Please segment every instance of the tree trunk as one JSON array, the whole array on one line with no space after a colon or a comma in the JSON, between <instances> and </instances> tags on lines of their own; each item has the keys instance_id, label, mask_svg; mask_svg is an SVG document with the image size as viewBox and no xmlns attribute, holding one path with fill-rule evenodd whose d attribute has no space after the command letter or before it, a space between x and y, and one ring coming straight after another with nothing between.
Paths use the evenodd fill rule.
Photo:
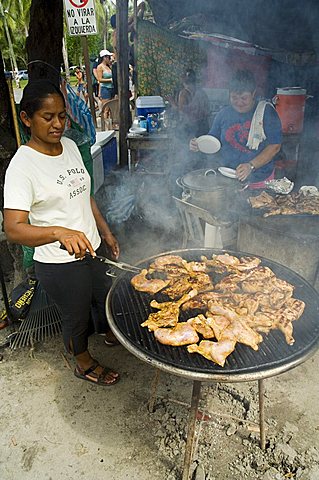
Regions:
<instances>
[{"instance_id":1,"label":"tree trunk","mask_svg":"<svg viewBox=\"0 0 319 480\"><path fill-rule=\"evenodd\" d=\"M117 0L116 7L117 55L118 92L119 96L119 111L120 117L119 140L119 147L120 165L124 167L128 165L128 152L126 138L127 133L130 126L129 115L130 115L129 98L128 92L129 90L128 62L128 0Z\"/></svg>"},{"instance_id":2,"label":"tree trunk","mask_svg":"<svg viewBox=\"0 0 319 480\"><path fill-rule=\"evenodd\" d=\"M8 165L17 148L14 131L12 112L10 102L9 89L6 80L3 68L3 63L1 51L0 52L0 91L2 91L0 105L0 209L3 210L3 189L5 172Z\"/></svg>"},{"instance_id":3,"label":"tree trunk","mask_svg":"<svg viewBox=\"0 0 319 480\"><path fill-rule=\"evenodd\" d=\"M29 36L26 41L26 45L28 56L29 66L28 68L30 81L38 79L47 79L59 86L60 67L63 61L62 50L63 26L63 0L32 0L30 15Z\"/></svg>"},{"instance_id":4,"label":"tree trunk","mask_svg":"<svg viewBox=\"0 0 319 480\"><path fill-rule=\"evenodd\" d=\"M0 208L3 212L3 192L5 173L11 159L17 150L17 146L13 124L13 118L8 85L4 73L2 55L0 50L0 89L1 93L0 110ZM14 270L14 285L18 284L21 278L22 265L21 256L22 249L19 247L20 252L16 255L12 255L9 246L3 239L3 238L0 234L0 262L7 279L10 276L12 265ZM2 224L0 229L2 230Z\"/></svg>"}]
</instances>

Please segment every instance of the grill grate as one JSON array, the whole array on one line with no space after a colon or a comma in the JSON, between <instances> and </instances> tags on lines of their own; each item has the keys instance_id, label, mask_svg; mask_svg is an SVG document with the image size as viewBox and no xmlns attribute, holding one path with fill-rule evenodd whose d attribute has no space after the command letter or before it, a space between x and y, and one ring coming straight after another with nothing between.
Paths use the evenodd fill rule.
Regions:
<instances>
[{"instance_id":1,"label":"grill grate","mask_svg":"<svg viewBox=\"0 0 319 480\"><path fill-rule=\"evenodd\" d=\"M294 323L294 334L295 342L291 347L287 344L282 333L278 330L272 331L267 335L263 334L264 339L257 352L242 344L237 344L235 350L227 359L224 367L219 366L197 354L190 354L185 347L172 347L163 345L156 341L153 334L140 325L153 310L150 306L151 296L135 290L130 283L133 274L125 273L118 278L113 285L107 298L107 312L110 324L113 329L134 354L143 358L153 359L161 363L166 370L177 369L189 376L193 374L232 376L237 376L238 381L243 380L245 376L253 375L258 379L258 375L266 376L265 372L269 371L269 376L275 374L274 370L286 369L302 362L317 349L319 338L319 296L312 286L296 273L289 269L275 262L260 257L263 265L270 267L278 277L287 281L295 286L294 297L303 300L306 305L305 311L300 319ZM202 254L223 253L219 250L207 249L190 249L170 252L168 253L179 254L187 260L199 260ZM138 264L147 267L149 263L155 256ZM228 252L235 255L253 256L242 252ZM158 301L164 301L168 299L160 294L156 296ZM188 318L183 311L180 318L185 320Z\"/></svg>"}]
</instances>

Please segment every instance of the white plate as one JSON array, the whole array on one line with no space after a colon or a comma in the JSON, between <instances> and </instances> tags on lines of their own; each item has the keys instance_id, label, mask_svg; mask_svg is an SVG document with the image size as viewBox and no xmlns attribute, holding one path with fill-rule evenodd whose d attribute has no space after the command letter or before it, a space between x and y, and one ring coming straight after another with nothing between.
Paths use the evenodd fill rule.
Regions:
<instances>
[{"instance_id":1,"label":"white plate","mask_svg":"<svg viewBox=\"0 0 319 480\"><path fill-rule=\"evenodd\" d=\"M147 129L145 128L132 126L129 130L130 133L137 134L143 134L147 132Z\"/></svg>"},{"instance_id":2,"label":"white plate","mask_svg":"<svg viewBox=\"0 0 319 480\"><path fill-rule=\"evenodd\" d=\"M219 151L221 147L220 141L217 138L210 135L203 135L199 137L198 136L197 141L198 147L201 152L207 154L213 154Z\"/></svg>"},{"instance_id":3,"label":"white plate","mask_svg":"<svg viewBox=\"0 0 319 480\"><path fill-rule=\"evenodd\" d=\"M221 174L227 177L232 178L237 178L236 171L236 170L226 167L219 167L218 170Z\"/></svg>"}]
</instances>

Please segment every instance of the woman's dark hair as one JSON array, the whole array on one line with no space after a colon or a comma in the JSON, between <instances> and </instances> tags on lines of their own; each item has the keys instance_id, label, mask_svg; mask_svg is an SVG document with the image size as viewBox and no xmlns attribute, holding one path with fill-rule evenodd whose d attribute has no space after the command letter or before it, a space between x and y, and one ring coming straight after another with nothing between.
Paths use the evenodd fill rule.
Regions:
<instances>
[{"instance_id":1,"label":"woman's dark hair","mask_svg":"<svg viewBox=\"0 0 319 480\"><path fill-rule=\"evenodd\" d=\"M60 95L65 105L65 100L63 95L60 89L54 84L47 80L36 80L28 83L24 89L22 99L20 103L20 111L25 111L27 115L31 118L37 110L38 111L42 106L43 100L49 96L49 95L56 94Z\"/></svg>"},{"instance_id":2,"label":"woman's dark hair","mask_svg":"<svg viewBox=\"0 0 319 480\"><path fill-rule=\"evenodd\" d=\"M256 82L254 76L251 71L247 70L237 70L231 79L229 86L230 93L231 92L241 93L246 92L254 92L256 89Z\"/></svg>"},{"instance_id":3,"label":"woman's dark hair","mask_svg":"<svg viewBox=\"0 0 319 480\"><path fill-rule=\"evenodd\" d=\"M115 14L111 16L110 19L110 24L113 29L117 28L116 27L116 16Z\"/></svg>"},{"instance_id":4,"label":"woman's dark hair","mask_svg":"<svg viewBox=\"0 0 319 480\"><path fill-rule=\"evenodd\" d=\"M184 74L182 79L184 84L188 85L192 85L196 84L196 75L194 70L192 69L188 69Z\"/></svg>"}]
</instances>

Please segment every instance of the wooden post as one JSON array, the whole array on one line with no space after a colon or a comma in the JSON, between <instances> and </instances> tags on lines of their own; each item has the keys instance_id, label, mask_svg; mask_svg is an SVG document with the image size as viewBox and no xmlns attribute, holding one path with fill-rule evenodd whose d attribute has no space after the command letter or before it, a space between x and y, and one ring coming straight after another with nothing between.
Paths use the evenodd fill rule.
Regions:
<instances>
[{"instance_id":1,"label":"wooden post","mask_svg":"<svg viewBox=\"0 0 319 480\"><path fill-rule=\"evenodd\" d=\"M138 95L138 65L137 67L138 61L138 55L137 50L138 46L137 29L137 21L138 23L137 14L137 0L134 0L134 71L135 75L134 92L134 99L135 101Z\"/></svg>"},{"instance_id":2,"label":"wooden post","mask_svg":"<svg viewBox=\"0 0 319 480\"><path fill-rule=\"evenodd\" d=\"M88 45L87 36L81 36L81 41L84 58L85 68L86 74L87 90L88 88L89 103L90 109L95 127L97 126L96 116L95 109L95 104L93 95L92 78L91 79L90 63L88 49Z\"/></svg>"},{"instance_id":3,"label":"wooden post","mask_svg":"<svg viewBox=\"0 0 319 480\"><path fill-rule=\"evenodd\" d=\"M128 92L129 88L128 65L128 0L117 0L116 5L116 18L117 52L117 62L118 84L119 106L120 123L119 126L119 158L121 166L128 166L128 151L126 139L127 133L131 123L129 119L130 112L129 107L129 101Z\"/></svg>"},{"instance_id":4,"label":"wooden post","mask_svg":"<svg viewBox=\"0 0 319 480\"><path fill-rule=\"evenodd\" d=\"M18 148L21 144L21 140L17 115L17 113L15 103L14 94L12 84L12 79L11 77L7 79L8 90L9 88L10 103L12 111L13 122L14 128L17 144Z\"/></svg>"}]
</instances>

